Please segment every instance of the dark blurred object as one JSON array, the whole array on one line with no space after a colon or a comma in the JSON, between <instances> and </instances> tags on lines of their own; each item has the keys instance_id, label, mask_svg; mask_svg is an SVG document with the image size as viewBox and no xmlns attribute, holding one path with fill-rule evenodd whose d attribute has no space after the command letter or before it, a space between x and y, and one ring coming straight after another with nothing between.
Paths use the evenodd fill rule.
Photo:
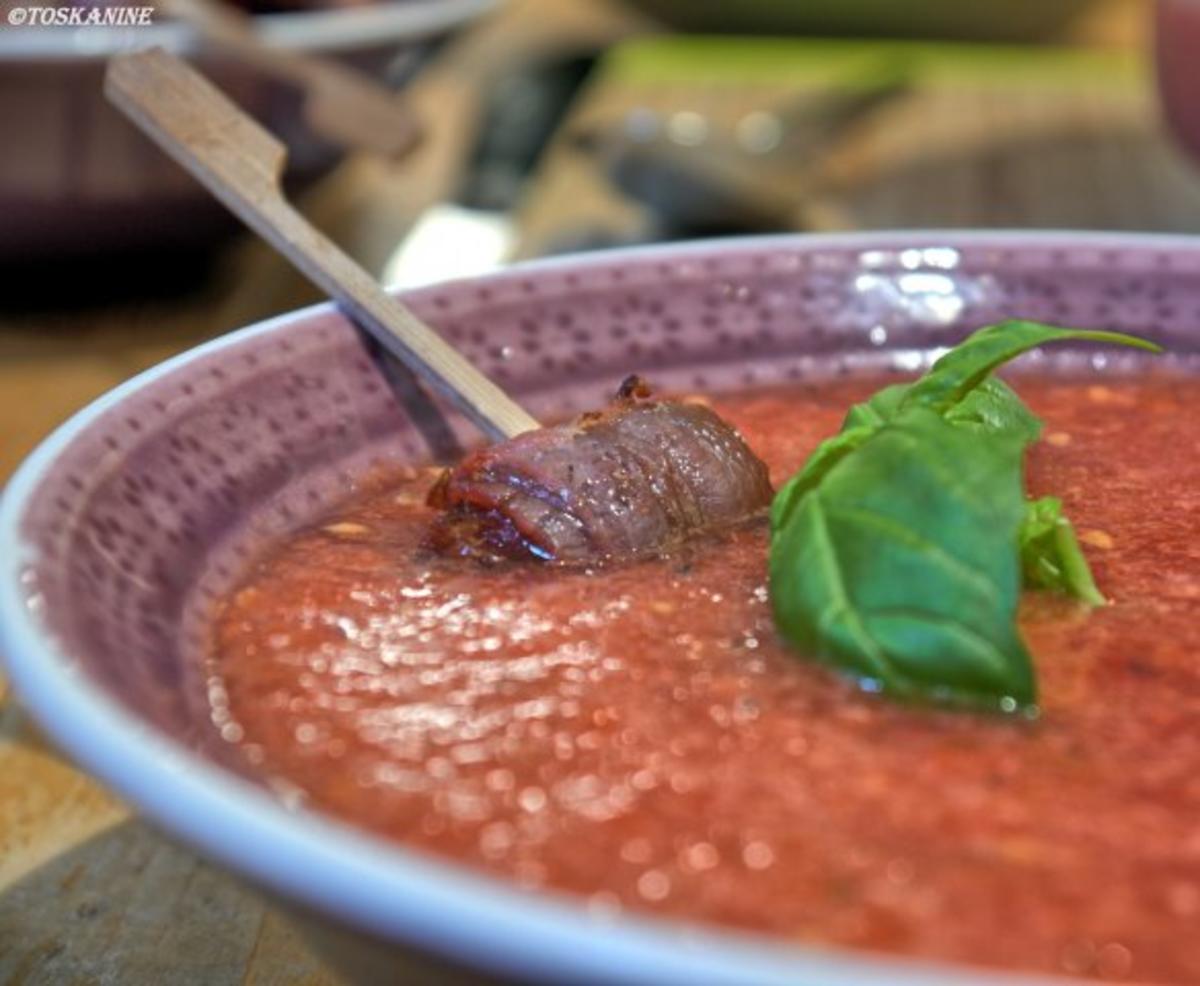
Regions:
<instances>
[{"instance_id":1,"label":"dark blurred object","mask_svg":"<svg viewBox=\"0 0 1200 986\"><path fill-rule=\"evenodd\" d=\"M1159 94L1166 118L1175 136L1196 161L1200 163L1200 2L1196 0L1157 0L1155 21L1155 48Z\"/></svg>"},{"instance_id":2,"label":"dark blurred object","mask_svg":"<svg viewBox=\"0 0 1200 986\"><path fill-rule=\"evenodd\" d=\"M480 115L475 140L458 187L450 201L431 206L418 219L385 266L383 279L386 284L408 287L485 272L508 260L514 240L513 212L544 148L551 140L596 63L597 53L590 52L534 61L499 76L488 89Z\"/></svg>"},{"instance_id":3,"label":"dark blurred object","mask_svg":"<svg viewBox=\"0 0 1200 986\"><path fill-rule=\"evenodd\" d=\"M660 35L632 40L610 50L581 103L545 164L522 212L519 256L689 236L792 229L819 232L867 228L991 227L1094 228L1191 232L1200 229L1200 181L1164 138L1142 60L1131 50L929 42Z\"/></svg>"},{"instance_id":4,"label":"dark blurred object","mask_svg":"<svg viewBox=\"0 0 1200 986\"><path fill-rule=\"evenodd\" d=\"M160 9L199 32L206 46L273 79L293 85L302 91L304 123L316 136L352 152L363 151L395 159L411 151L421 139L421 128L412 109L383 81L330 58L264 44L255 29L253 17L227 0L157 0Z\"/></svg>"},{"instance_id":5,"label":"dark blurred object","mask_svg":"<svg viewBox=\"0 0 1200 986\"><path fill-rule=\"evenodd\" d=\"M178 305L199 305L208 290L208 280L221 277L220 254L210 246L161 245L152 248L98 253L94 255L67 254L49 263L44 257L6 259L0 268L4 288L0 295L0 317L43 314L52 311L56 317L73 313L85 314L103 306L118 306L134 300L138 306L162 300Z\"/></svg>"},{"instance_id":6,"label":"dark blurred object","mask_svg":"<svg viewBox=\"0 0 1200 986\"><path fill-rule=\"evenodd\" d=\"M626 0L632 5L672 28L688 32L738 34L813 34L911 37L1011 41L1047 38L1092 4L1090 0L868 0Z\"/></svg>"},{"instance_id":7,"label":"dark blurred object","mask_svg":"<svg viewBox=\"0 0 1200 986\"><path fill-rule=\"evenodd\" d=\"M805 228L805 200L823 155L877 110L908 91L907 73L902 65L889 65L847 86L824 93L809 93L779 108L750 110L727 129L694 110L661 115L647 108L630 111L620 127L586 131L575 137L576 146L593 153L616 187L647 208L654 219L653 238L664 240Z\"/></svg>"},{"instance_id":8,"label":"dark blurred object","mask_svg":"<svg viewBox=\"0 0 1200 986\"><path fill-rule=\"evenodd\" d=\"M150 27L129 29L47 27L0 30L0 131L9 136L0 160L0 264L49 258L61 260L148 249L187 250L215 242L237 228L224 209L102 100L101 81L106 58L116 51L158 45L189 57L230 96L285 141L289 149L288 187L293 190L324 174L339 159L340 150L316 137L305 124L299 91L216 55L205 53L191 28L164 20ZM340 10L279 14L256 18L255 25L267 43L291 50L325 54L388 81L394 64L410 76L412 50L428 47L494 5L494 0L408 0Z\"/></svg>"},{"instance_id":9,"label":"dark blurred object","mask_svg":"<svg viewBox=\"0 0 1200 986\"><path fill-rule=\"evenodd\" d=\"M541 153L555 132L596 63L597 54L590 52L527 64L497 80L485 100L475 144L467 164L463 180L455 199L465 207L490 210L512 210Z\"/></svg>"}]
</instances>

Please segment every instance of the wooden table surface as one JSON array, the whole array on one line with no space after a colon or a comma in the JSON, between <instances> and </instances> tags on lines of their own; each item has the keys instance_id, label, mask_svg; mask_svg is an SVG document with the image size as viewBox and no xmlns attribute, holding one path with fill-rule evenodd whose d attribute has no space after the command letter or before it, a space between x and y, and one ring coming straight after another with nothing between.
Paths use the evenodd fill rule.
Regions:
<instances>
[{"instance_id":1,"label":"wooden table surface","mask_svg":"<svg viewBox=\"0 0 1200 986\"><path fill-rule=\"evenodd\" d=\"M283 919L228 877L161 837L46 745L0 681L0 983L183 983L328 984L340 981L317 961ZM266 249L243 237L218 257L214 267L181 292L63 307L0 311L0 480L55 425L91 399L132 374L204 339L316 298L315 293ZM412 93L419 109L438 126L419 155L397 166L351 159L305 199L306 210L369 267L380 270L388 252L420 209L450 188L466 135L464 125L495 51L514 58L574 35L582 39L616 38L637 28L637 21L603 3L514 0L506 14L456 45ZM1157 131L1147 82L1113 103L1105 97L1091 106L1090 151L1106 178L1092 191L1092 225L1154 229L1200 219L1200 179L1178 162ZM570 222L607 222L627 231L638 224L636 210L614 196L574 153L560 146L548 156L523 212L524 252L538 252ZM903 115L837 165L856 192L823 213L831 225L922 225L920 197L879 164L904 158L908 128ZM595 87L574 120L607 119L648 101L669 111L680 90L656 91L644 84ZM1143 42L1140 2L1111 0L1080 30L1089 42L1135 46ZM965 182L955 207L968 225L993 206L986 182ZM1162 194L1130 200L1125 186L1155 168ZM1038 197L1032 190L1024 204L1024 224L1037 225ZM729 105L746 103L743 93L722 97ZM993 123L1005 112L993 106Z\"/></svg>"}]
</instances>

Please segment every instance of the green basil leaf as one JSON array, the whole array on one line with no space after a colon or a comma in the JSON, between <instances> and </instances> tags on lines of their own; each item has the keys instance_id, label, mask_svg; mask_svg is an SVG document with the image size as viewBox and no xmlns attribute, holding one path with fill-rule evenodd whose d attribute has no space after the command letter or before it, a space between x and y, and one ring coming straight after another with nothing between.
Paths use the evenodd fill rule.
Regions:
<instances>
[{"instance_id":1,"label":"green basil leaf","mask_svg":"<svg viewBox=\"0 0 1200 986\"><path fill-rule=\"evenodd\" d=\"M1160 353L1162 348L1146 340L1125 334L1105 331L1066 329L1027 320L1009 320L979 330L937 360L926 374L909 386L900 404L901 408L922 406L944 413L960 402L1000 366L1023 353L1049 342L1069 340L1104 342L1124 345Z\"/></svg>"},{"instance_id":2,"label":"green basil leaf","mask_svg":"<svg viewBox=\"0 0 1200 986\"><path fill-rule=\"evenodd\" d=\"M1020 428L1034 441L1040 431L1040 424L1015 393L1003 382L990 376L995 369L1014 358L1046 343L1068 340L1110 342L1160 353L1162 347L1141 338L1115 332L1066 329L1026 320L1010 320L979 330L937 360L926 374L915 382L884 387L866 401L852 406L844 421L843 430L864 426L877 427L895 418L901 410L915 406L925 406L944 414L949 418L993 430Z\"/></svg>"},{"instance_id":3,"label":"green basil leaf","mask_svg":"<svg viewBox=\"0 0 1200 986\"><path fill-rule=\"evenodd\" d=\"M848 411L840 433L823 442L773 502L770 583L775 619L783 635L807 653L859 676L867 684L899 695L1010 709L1034 703L1035 686L1031 662L1015 628L1015 613L1020 585L1062 591L1095 605L1103 604L1071 525L1053 497L1027 503L1021 493L1023 450L1040 435L1041 423L1007 384L991 375L1002 363L1044 343L1065 340L1111 342L1160 352L1155 344L1119 333L1066 329L1015 319L980 330L935 362L927 374L913 383L888 386Z\"/></svg>"},{"instance_id":4,"label":"green basil leaf","mask_svg":"<svg viewBox=\"0 0 1200 986\"><path fill-rule=\"evenodd\" d=\"M775 619L784 636L809 653L896 695L1007 709L1034 703L1035 689L1031 663L1013 622L1021 583L1013 539L1025 509L1020 483L1021 442L1011 439L985 443L931 411L917 408L876 429L849 454L842 455L796 503L771 542L770 575Z\"/></svg>"},{"instance_id":5,"label":"green basil leaf","mask_svg":"<svg viewBox=\"0 0 1200 986\"><path fill-rule=\"evenodd\" d=\"M1095 607L1107 602L1097 588L1070 521L1063 515L1061 500L1048 496L1027 502L1018 537L1024 584L1028 587L1062 592Z\"/></svg>"},{"instance_id":6,"label":"green basil leaf","mask_svg":"<svg viewBox=\"0 0 1200 986\"><path fill-rule=\"evenodd\" d=\"M843 421L842 430L846 431L857 427L877 428L894 419L911 385L910 382L888 386L878 391L866 401L852 406Z\"/></svg>"},{"instance_id":7,"label":"green basil leaf","mask_svg":"<svg viewBox=\"0 0 1200 986\"><path fill-rule=\"evenodd\" d=\"M994 377L987 377L942 412L948 421L992 432L1014 431L1024 435L1029 443L1037 439L1041 429L1041 423L1004 381ZM909 406L907 399L913 384L897 384L881 389L866 401L852 406L844 419L842 427L843 432L861 428L877 428L894 419L903 408Z\"/></svg>"},{"instance_id":8,"label":"green basil leaf","mask_svg":"<svg viewBox=\"0 0 1200 986\"><path fill-rule=\"evenodd\" d=\"M996 377L988 377L944 413L944 417L949 423L980 432L1006 434L1029 444L1037 440L1042 430L1042 423L1029 409L1008 384Z\"/></svg>"},{"instance_id":9,"label":"green basil leaf","mask_svg":"<svg viewBox=\"0 0 1200 986\"><path fill-rule=\"evenodd\" d=\"M786 523L792 511L806 493L819 483L833 466L869 438L876 429L868 426L847 429L822 442L801 468L773 498L771 510L771 522L773 530Z\"/></svg>"}]
</instances>

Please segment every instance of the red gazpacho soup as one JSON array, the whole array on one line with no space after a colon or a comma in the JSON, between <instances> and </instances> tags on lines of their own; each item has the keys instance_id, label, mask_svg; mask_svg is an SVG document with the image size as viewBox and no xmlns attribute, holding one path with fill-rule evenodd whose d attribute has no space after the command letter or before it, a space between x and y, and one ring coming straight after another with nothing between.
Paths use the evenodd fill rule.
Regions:
<instances>
[{"instance_id":1,"label":"red gazpacho soup","mask_svg":"<svg viewBox=\"0 0 1200 986\"><path fill-rule=\"evenodd\" d=\"M1154 367L1115 376L1018 375L1014 385L1046 427L1025 463L1028 492L1060 495L1108 605L1096 609L1048 592L1024 593L1018 627L1038 670L1039 715L997 715L890 700L798 654L775 629L768 590L768 522L763 514L617 566L561 568L511 560L488 565L431 551L429 494L441 470L430 467L374 478L359 498L265 553L214 615L211 662L214 721L252 767L293 799L415 848L486 870L526 888L568 892L603 914L626 909L753 930L789 940L1024 970L1175 983L1200 982L1200 709L1200 378ZM704 398L764 462L777 489L841 423L847 407L897 378L849 378Z\"/></svg>"}]
</instances>

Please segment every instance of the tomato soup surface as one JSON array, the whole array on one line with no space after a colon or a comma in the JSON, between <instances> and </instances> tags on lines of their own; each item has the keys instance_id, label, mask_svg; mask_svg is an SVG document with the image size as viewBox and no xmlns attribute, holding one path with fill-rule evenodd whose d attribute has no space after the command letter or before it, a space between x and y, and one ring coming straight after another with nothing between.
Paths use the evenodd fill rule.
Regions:
<instances>
[{"instance_id":1,"label":"tomato soup surface","mask_svg":"<svg viewBox=\"0 0 1200 986\"><path fill-rule=\"evenodd\" d=\"M671 556L592 572L514 563L492 567L432 555L423 545L433 512L423 504L435 470L397 476L267 554L220 609L214 628L212 716L258 770L293 797L375 832L536 888L573 892L601 913L626 908L745 928L806 942L1029 970L1180 983L1200 981L1200 527L1200 379L1163 372L1110 378L1017 377L1017 388L1047 425L1027 464L1029 492L1061 495L1110 605L1094 612L1056 596L1027 594L1019 621L1040 677L1041 716L1033 721L909 706L872 694L794 653L775 633L768 600L766 520L693 544ZM852 379L712 399L782 483L839 424L847 406L896 378Z\"/></svg>"}]
</instances>

